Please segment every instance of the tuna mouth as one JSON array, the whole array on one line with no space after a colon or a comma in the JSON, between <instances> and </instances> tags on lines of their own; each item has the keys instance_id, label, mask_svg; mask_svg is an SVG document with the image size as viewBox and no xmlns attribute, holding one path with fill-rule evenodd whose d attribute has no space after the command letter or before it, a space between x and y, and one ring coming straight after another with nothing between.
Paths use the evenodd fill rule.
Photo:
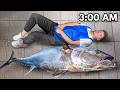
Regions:
<instances>
[{"instance_id":1,"label":"tuna mouth","mask_svg":"<svg viewBox=\"0 0 120 90\"><path fill-rule=\"evenodd\" d=\"M109 56L105 58L106 61L106 59L111 61L115 58L113 56Z\"/></svg>"},{"instance_id":2,"label":"tuna mouth","mask_svg":"<svg viewBox=\"0 0 120 90\"><path fill-rule=\"evenodd\" d=\"M115 58L114 57L100 50L97 50L98 55L100 53L104 54L104 60L109 60L111 61Z\"/></svg>"}]
</instances>

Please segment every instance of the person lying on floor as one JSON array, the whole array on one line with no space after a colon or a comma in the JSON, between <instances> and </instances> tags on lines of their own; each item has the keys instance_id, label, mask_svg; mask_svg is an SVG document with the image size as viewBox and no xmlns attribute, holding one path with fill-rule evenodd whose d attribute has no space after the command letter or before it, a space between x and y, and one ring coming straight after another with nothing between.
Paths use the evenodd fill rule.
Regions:
<instances>
[{"instance_id":1,"label":"person lying on floor","mask_svg":"<svg viewBox=\"0 0 120 90\"><path fill-rule=\"evenodd\" d=\"M22 31L18 34L14 36L13 37L12 46L16 48L26 47L34 42L38 40L41 40L41 44L44 40L44 42L49 41L49 44L52 45L62 45L62 44L58 38L54 33L55 33L65 41L63 42L67 42L70 45L76 46L80 46L84 45L87 46L91 45L94 41L100 41L104 39L107 35L107 32L104 30L92 30L89 26L85 25L83 25L79 22L69 22L61 24L59 24L49 19L48 18L36 13L32 13L32 14L29 19L26 23L24 27L24 30ZM32 29L37 23L38 25L44 32L34 31L30 33L30 32Z\"/></svg>"}]
</instances>

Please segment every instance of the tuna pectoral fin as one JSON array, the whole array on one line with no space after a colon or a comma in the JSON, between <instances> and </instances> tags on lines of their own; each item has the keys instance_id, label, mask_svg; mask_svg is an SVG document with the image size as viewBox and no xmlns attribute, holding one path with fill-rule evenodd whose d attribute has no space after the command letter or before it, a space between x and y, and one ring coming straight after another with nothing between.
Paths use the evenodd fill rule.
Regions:
<instances>
[{"instance_id":1,"label":"tuna pectoral fin","mask_svg":"<svg viewBox=\"0 0 120 90\"><path fill-rule=\"evenodd\" d=\"M65 73L66 72L68 71L55 71L52 75L56 77L60 75Z\"/></svg>"},{"instance_id":2,"label":"tuna pectoral fin","mask_svg":"<svg viewBox=\"0 0 120 90\"><path fill-rule=\"evenodd\" d=\"M30 69L24 76L26 76L37 67L35 66L31 66Z\"/></svg>"}]
</instances>

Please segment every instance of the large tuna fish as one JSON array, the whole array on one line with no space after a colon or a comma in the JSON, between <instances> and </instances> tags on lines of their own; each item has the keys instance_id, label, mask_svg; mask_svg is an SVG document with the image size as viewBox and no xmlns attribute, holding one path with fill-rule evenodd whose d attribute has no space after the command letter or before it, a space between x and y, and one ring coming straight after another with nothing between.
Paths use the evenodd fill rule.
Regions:
<instances>
[{"instance_id":1,"label":"large tuna fish","mask_svg":"<svg viewBox=\"0 0 120 90\"><path fill-rule=\"evenodd\" d=\"M1 68L2 68L7 65L11 63L12 62L18 62L30 66L30 70L26 75L32 71L33 69L38 68L49 70L54 72L53 75L58 75L67 71L72 72L81 72L96 71L108 69L112 69L112 68L116 67L115 61L114 63L113 61L114 57L102 51L94 49L82 48L78 47L70 50L70 52L66 52L61 48L63 47L56 47L52 48L47 48L43 49L36 53L28 57L18 58L13 58L14 51L12 54L9 60L4 64L0 67Z\"/></svg>"}]
</instances>

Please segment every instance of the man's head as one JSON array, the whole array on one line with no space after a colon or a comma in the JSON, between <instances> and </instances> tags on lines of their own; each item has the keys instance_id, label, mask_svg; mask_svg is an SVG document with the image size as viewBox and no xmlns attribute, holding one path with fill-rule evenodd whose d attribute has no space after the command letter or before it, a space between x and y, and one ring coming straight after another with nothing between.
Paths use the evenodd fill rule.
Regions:
<instances>
[{"instance_id":1,"label":"man's head","mask_svg":"<svg viewBox=\"0 0 120 90\"><path fill-rule=\"evenodd\" d=\"M107 32L104 30L94 30L93 33L93 37L96 41L100 41L106 38L107 36Z\"/></svg>"}]
</instances>

